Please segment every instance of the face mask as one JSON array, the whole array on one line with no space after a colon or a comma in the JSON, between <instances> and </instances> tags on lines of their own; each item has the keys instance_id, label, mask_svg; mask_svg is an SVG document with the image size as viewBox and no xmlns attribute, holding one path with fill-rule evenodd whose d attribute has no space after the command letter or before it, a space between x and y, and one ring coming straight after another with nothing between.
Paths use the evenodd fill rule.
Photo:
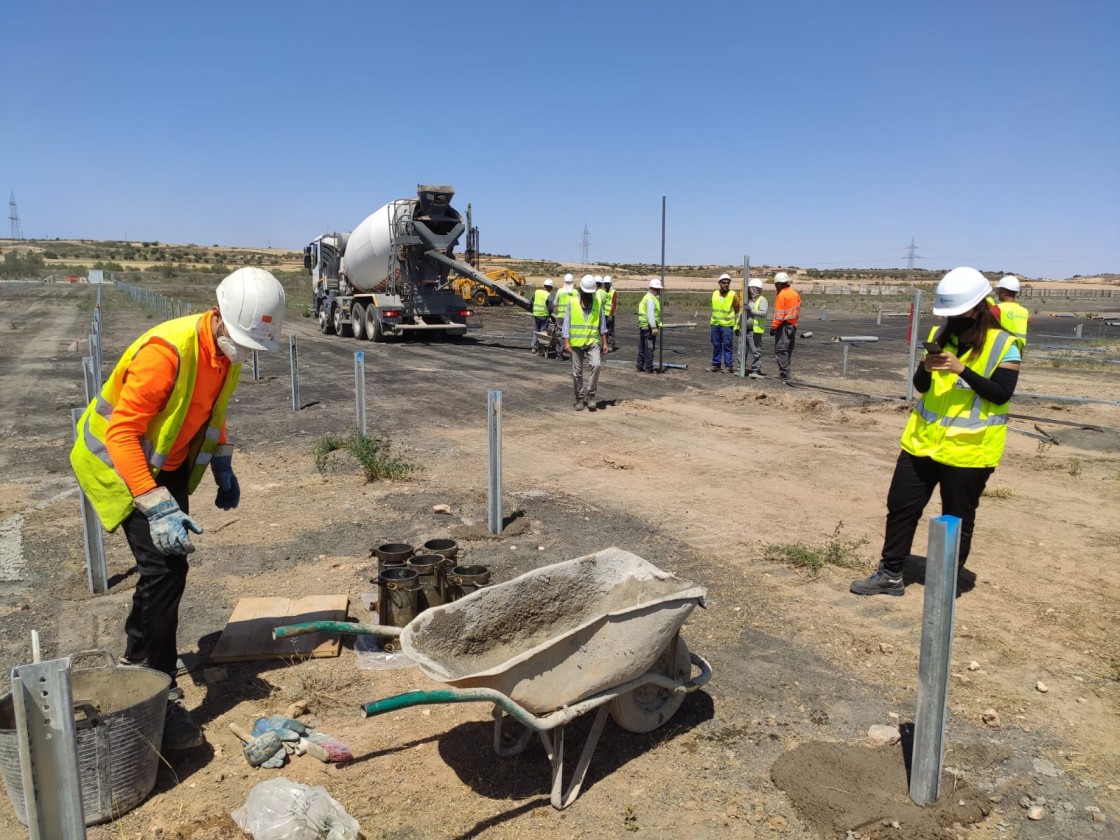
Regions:
<instances>
[{"instance_id":1,"label":"face mask","mask_svg":"<svg viewBox=\"0 0 1120 840\"><path fill-rule=\"evenodd\" d=\"M975 324L975 319L967 316L955 316L947 318L947 326L950 333L959 336Z\"/></svg>"},{"instance_id":2,"label":"face mask","mask_svg":"<svg viewBox=\"0 0 1120 840\"><path fill-rule=\"evenodd\" d=\"M227 357L231 364L242 364L252 359L252 350L239 345L227 336L219 336L216 341L217 344L222 353Z\"/></svg>"}]
</instances>

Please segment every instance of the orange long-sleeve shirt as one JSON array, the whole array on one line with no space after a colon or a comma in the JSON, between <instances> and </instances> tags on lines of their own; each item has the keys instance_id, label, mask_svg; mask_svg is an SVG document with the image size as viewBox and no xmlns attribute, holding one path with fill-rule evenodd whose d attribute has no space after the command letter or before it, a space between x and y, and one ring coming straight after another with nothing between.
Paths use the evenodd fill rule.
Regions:
<instances>
[{"instance_id":1,"label":"orange long-sleeve shirt","mask_svg":"<svg viewBox=\"0 0 1120 840\"><path fill-rule=\"evenodd\" d=\"M776 296L774 308L772 312L773 318L771 326L776 329L784 322L797 326L801 303L801 296L791 288L787 287L780 290Z\"/></svg>"},{"instance_id":2,"label":"orange long-sleeve shirt","mask_svg":"<svg viewBox=\"0 0 1120 840\"><path fill-rule=\"evenodd\" d=\"M139 441L155 416L165 407L174 385L178 366L176 353L161 342L152 342L141 348L129 363L124 376L122 390L106 432L106 447L115 467L135 497L154 489L156 485ZM198 371L189 409L179 434L162 468L167 472L181 466L189 455L191 442L209 420L230 368L229 360L218 351L213 332L213 315L201 318ZM224 423L219 443L227 443Z\"/></svg>"}]
</instances>

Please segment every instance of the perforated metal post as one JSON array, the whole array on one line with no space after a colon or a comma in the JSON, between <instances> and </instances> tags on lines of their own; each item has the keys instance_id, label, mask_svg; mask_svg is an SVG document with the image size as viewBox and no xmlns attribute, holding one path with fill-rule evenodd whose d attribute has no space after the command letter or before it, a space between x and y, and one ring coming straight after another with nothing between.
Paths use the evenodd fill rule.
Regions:
<instances>
[{"instance_id":1,"label":"perforated metal post","mask_svg":"<svg viewBox=\"0 0 1120 840\"><path fill-rule=\"evenodd\" d=\"M356 422L358 430L364 437L367 433L366 404L364 351L357 351L354 356L355 393L356 409Z\"/></svg>"},{"instance_id":2,"label":"perforated metal post","mask_svg":"<svg viewBox=\"0 0 1120 840\"><path fill-rule=\"evenodd\" d=\"M847 377L848 371L849 353L850 345L844 342L843 347L843 354L842 375Z\"/></svg>"},{"instance_id":3,"label":"perforated metal post","mask_svg":"<svg viewBox=\"0 0 1120 840\"><path fill-rule=\"evenodd\" d=\"M502 394L500 390L489 390L488 395L488 451L489 459L488 504L488 522L490 534L500 534L502 530L502 509L501 498L502 494L501 471L501 422Z\"/></svg>"},{"instance_id":4,"label":"perforated metal post","mask_svg":"<svg viewBox=\"0 0 1120 840\"><path fill-rule=\"evenodd\" d=\"M921 290L916 290L911 312L910 326L908 366L906 375L907 387L906 399L909 401L913 400L914 394L913 378L916 362L918 344L920 340L920 312Z\"/></svg>"},{"instance_id":5,"label":"perforated metal post","mask_svg":"<svg viewBox=\"0 0 1120 840\"><path fill-rule=\"evenodd\" d=\"M960 537L960 518L943 514L930 520L926 568L916 715L911 769L910 798L921 807L936 802L939 796L943 760L948 688L950 672Z\"/></svg>"},{"instance_id":6,"label":"perforated metal post","mask_svg":"<svg viewBox=\"0 0 1120 840\"><path fill-rule=\"evenodd\" d=\"M259 358L259 351L253 349L252 354L252 373L254 382L259 381L260 377Z\"/></svg>"},{"instance_id":7,"label":"perforated metal post","mask_svg":"<svg viewBox=\"0 0 1120 840\"><path fill-rule=\"evenodd\" d=\"M753 323L747 312L748 288L750 264L749 256L744 256L741 295L741 307L739 315L739 333L737 350L740 378L745 378L747 374L747 340L748 332L753 329Z\"/></svg>"},{"instance_id":8,"label":"perforated metal post","mask_svg":"<svg viewBox=\"0 0 1120 840\"><path fill-rule=\"evenodd\" d=\"M290 352L291 374L291 389L292 405L293 411L299 412L300 407L299 385L298 378L298 356L296 338L294 334L290 334Z\"/></svg>"},{"instance_id":9,"label":"perforated metal post","mask_svg":"<svg viewBox=\"0 0 1120 840\"><path fill-rule=\"evenodd\" d=\"M87 406L99 393L100 391L97 380L94 356L84 356L82 360L83 379L85 398Z\"/></svg>"},{"instance_id":10,"label":"perforated metal post","mask_svg":"<svg viewBox=\"0 0 1120 840\"><path fill-rule=\"evenodd\" d=\"M70 659L63 659L15 667L11 675L12 700L19 747L19 757L30 840L80 840L86 837L70 679Z\"/></svg>"},{"instance_id":11,"label":"perforated metal post","mask_svg":"<svg viewBox=\"0 0 1120 840\"><path fill-rule=\"evenodd\" d=\"M82 519L84 549L87 572L87 580L91 594L106 593L108 589L104 547L104 538L99 517L84 492L79 486L79 501ZM72 425L75 441L79 433L78 425L83 409L71 409Z\"/></svg>"}]
</instances>

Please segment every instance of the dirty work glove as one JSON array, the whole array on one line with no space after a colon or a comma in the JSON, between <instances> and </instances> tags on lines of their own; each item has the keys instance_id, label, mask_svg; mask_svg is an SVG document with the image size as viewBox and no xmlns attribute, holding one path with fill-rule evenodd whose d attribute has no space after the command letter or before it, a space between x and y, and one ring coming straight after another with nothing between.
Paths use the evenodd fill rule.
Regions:
<instances>
[{"instance_id":1,"label":"dirty work glove","mask_svg":"<svg viewBox=\"0 0 1120 840\"><path fill-rule=\"evenodd\" d=\"M188 529L196 534L203 534L203 528L194 520L183 512L166 487L159 487L133 499L133 505L148 519L153 543L160 552L167 555L184 555L194 552Z\"/></svg>"},{"instance_id":2,"label":"dirty work glove","mask_svg":"<svg viewBox=\"0 0 1120 840\"><path fill-rule=\"evenodd\" d=\"M306 735L313 725L307 725L297 720L280 715L257 718L252 729L252 735L259 736L269 731L275 732L281 741L288 742L298 742L301 736Z\"/></svg>"},{"instance_id":3,"label":"dirty work glove","mask_svg":"<svg viewBox=\"0 0 1120 840\"><path fill-rule=\"evenodd\" d=\"M218 447L217 453L211 458L211 468L218 490L214 504L223 511L238 507L240 494L239 483L232 469L232 445L223 445Z\"/></svg>"},{"instance_id":4,"label":"dirty work glove","mask_svg":"<svg viewBox=\"0 0 1120 840\"><path fill-rule=\"evenodd\" d=\"M258 766L269 769L277 769L282 768L288 759L288 753L281 743L271 757Z\"/></svg>"}]
</instances>

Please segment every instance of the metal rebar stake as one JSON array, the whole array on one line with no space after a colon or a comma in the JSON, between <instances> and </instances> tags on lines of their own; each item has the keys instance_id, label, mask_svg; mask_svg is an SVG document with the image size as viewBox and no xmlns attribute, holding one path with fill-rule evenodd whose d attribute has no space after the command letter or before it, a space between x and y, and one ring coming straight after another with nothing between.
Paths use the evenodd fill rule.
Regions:
<instances>
[{"instance_id":1,"label":"metal rebar stake","mask_svg":"<svg viewBox=\"0 0 1120 840\"><path fill-rule=\"evenodd\" d=\"M292 405L293 411L299 412L300 407L300 401L298 375L298 354L295 334L290 334L290 352L291 374L291 389Z\"/></svg>"},{"instance_id":2,"label":"metal rebar stake","mask_svg":"<svg viewBox=\"0 0 1120 840\"><path fill-rule=\"evenodd\" d=\"M19 749L19 757L30 840L80 840L86 837L70 677L70 659L64 658L43 663L18 666L12 670L11 683L13 706Z\"/></svg>"},{"instance_id":3,"label":"metal rebar stake","mask_svg":"<svg viewBox=\"0 0 1120 840\"><path fill-rule=\"evenodd\" d=\"M915 369L917 354L917 348L920 340L920 313L921 291L916 289L913 305L910 328L909 345L909 353L908 357L909 363L906 375L907 387L906 397L907 401L913 400L914 394L913 378Z\"/></svg>"},{"instance_id":4,"label":"metal rebar stake","mask_svg":"<svg viewBox=\"0 0 1120 840\"><path fill-rule=\"evenodd\" d=\"M909 794L912 801L921 806L932 804L938 800L943 761L948 689L951 665L952 639L956 593L961 520L956 516L943 515L930 519L926 569L916 713Z\"/></svg>"},{"instance_id":5,"label":"metal rebar stake","mask_svg":"<svg viewBox=\"0 0 1120 840\"><path fill-rule=\"evenodd\" d=\"M487 414L488 420L488 456L489 466L488 497L488 522L490 534L500 534L502 530L502 520L501 451L501 432L502 392L498 390L489 390Z\"/></svg>"},{"instance_id":6,"label":"metal rebar stake","mask_svg":"<svg viewBox=\"0 0 1120 840\"><path fill-rule=\"evenodd\" d=\"M364 351L356 351L354 356L355 393L356 407L356 422L358 430L364 437L367 433L366 405Z\"/></svg>"},{"instance_id":7,"label":"metal rebar stake","mask_svg":"<svg viewBox=\"0 0 1120 840\"><path fill-rule=\"evenodd\" d=\"M254 382L259 381L260 377L259 355L259 351L253 349L252 354L252 373Z\"/></svg>"}]
</instances>

